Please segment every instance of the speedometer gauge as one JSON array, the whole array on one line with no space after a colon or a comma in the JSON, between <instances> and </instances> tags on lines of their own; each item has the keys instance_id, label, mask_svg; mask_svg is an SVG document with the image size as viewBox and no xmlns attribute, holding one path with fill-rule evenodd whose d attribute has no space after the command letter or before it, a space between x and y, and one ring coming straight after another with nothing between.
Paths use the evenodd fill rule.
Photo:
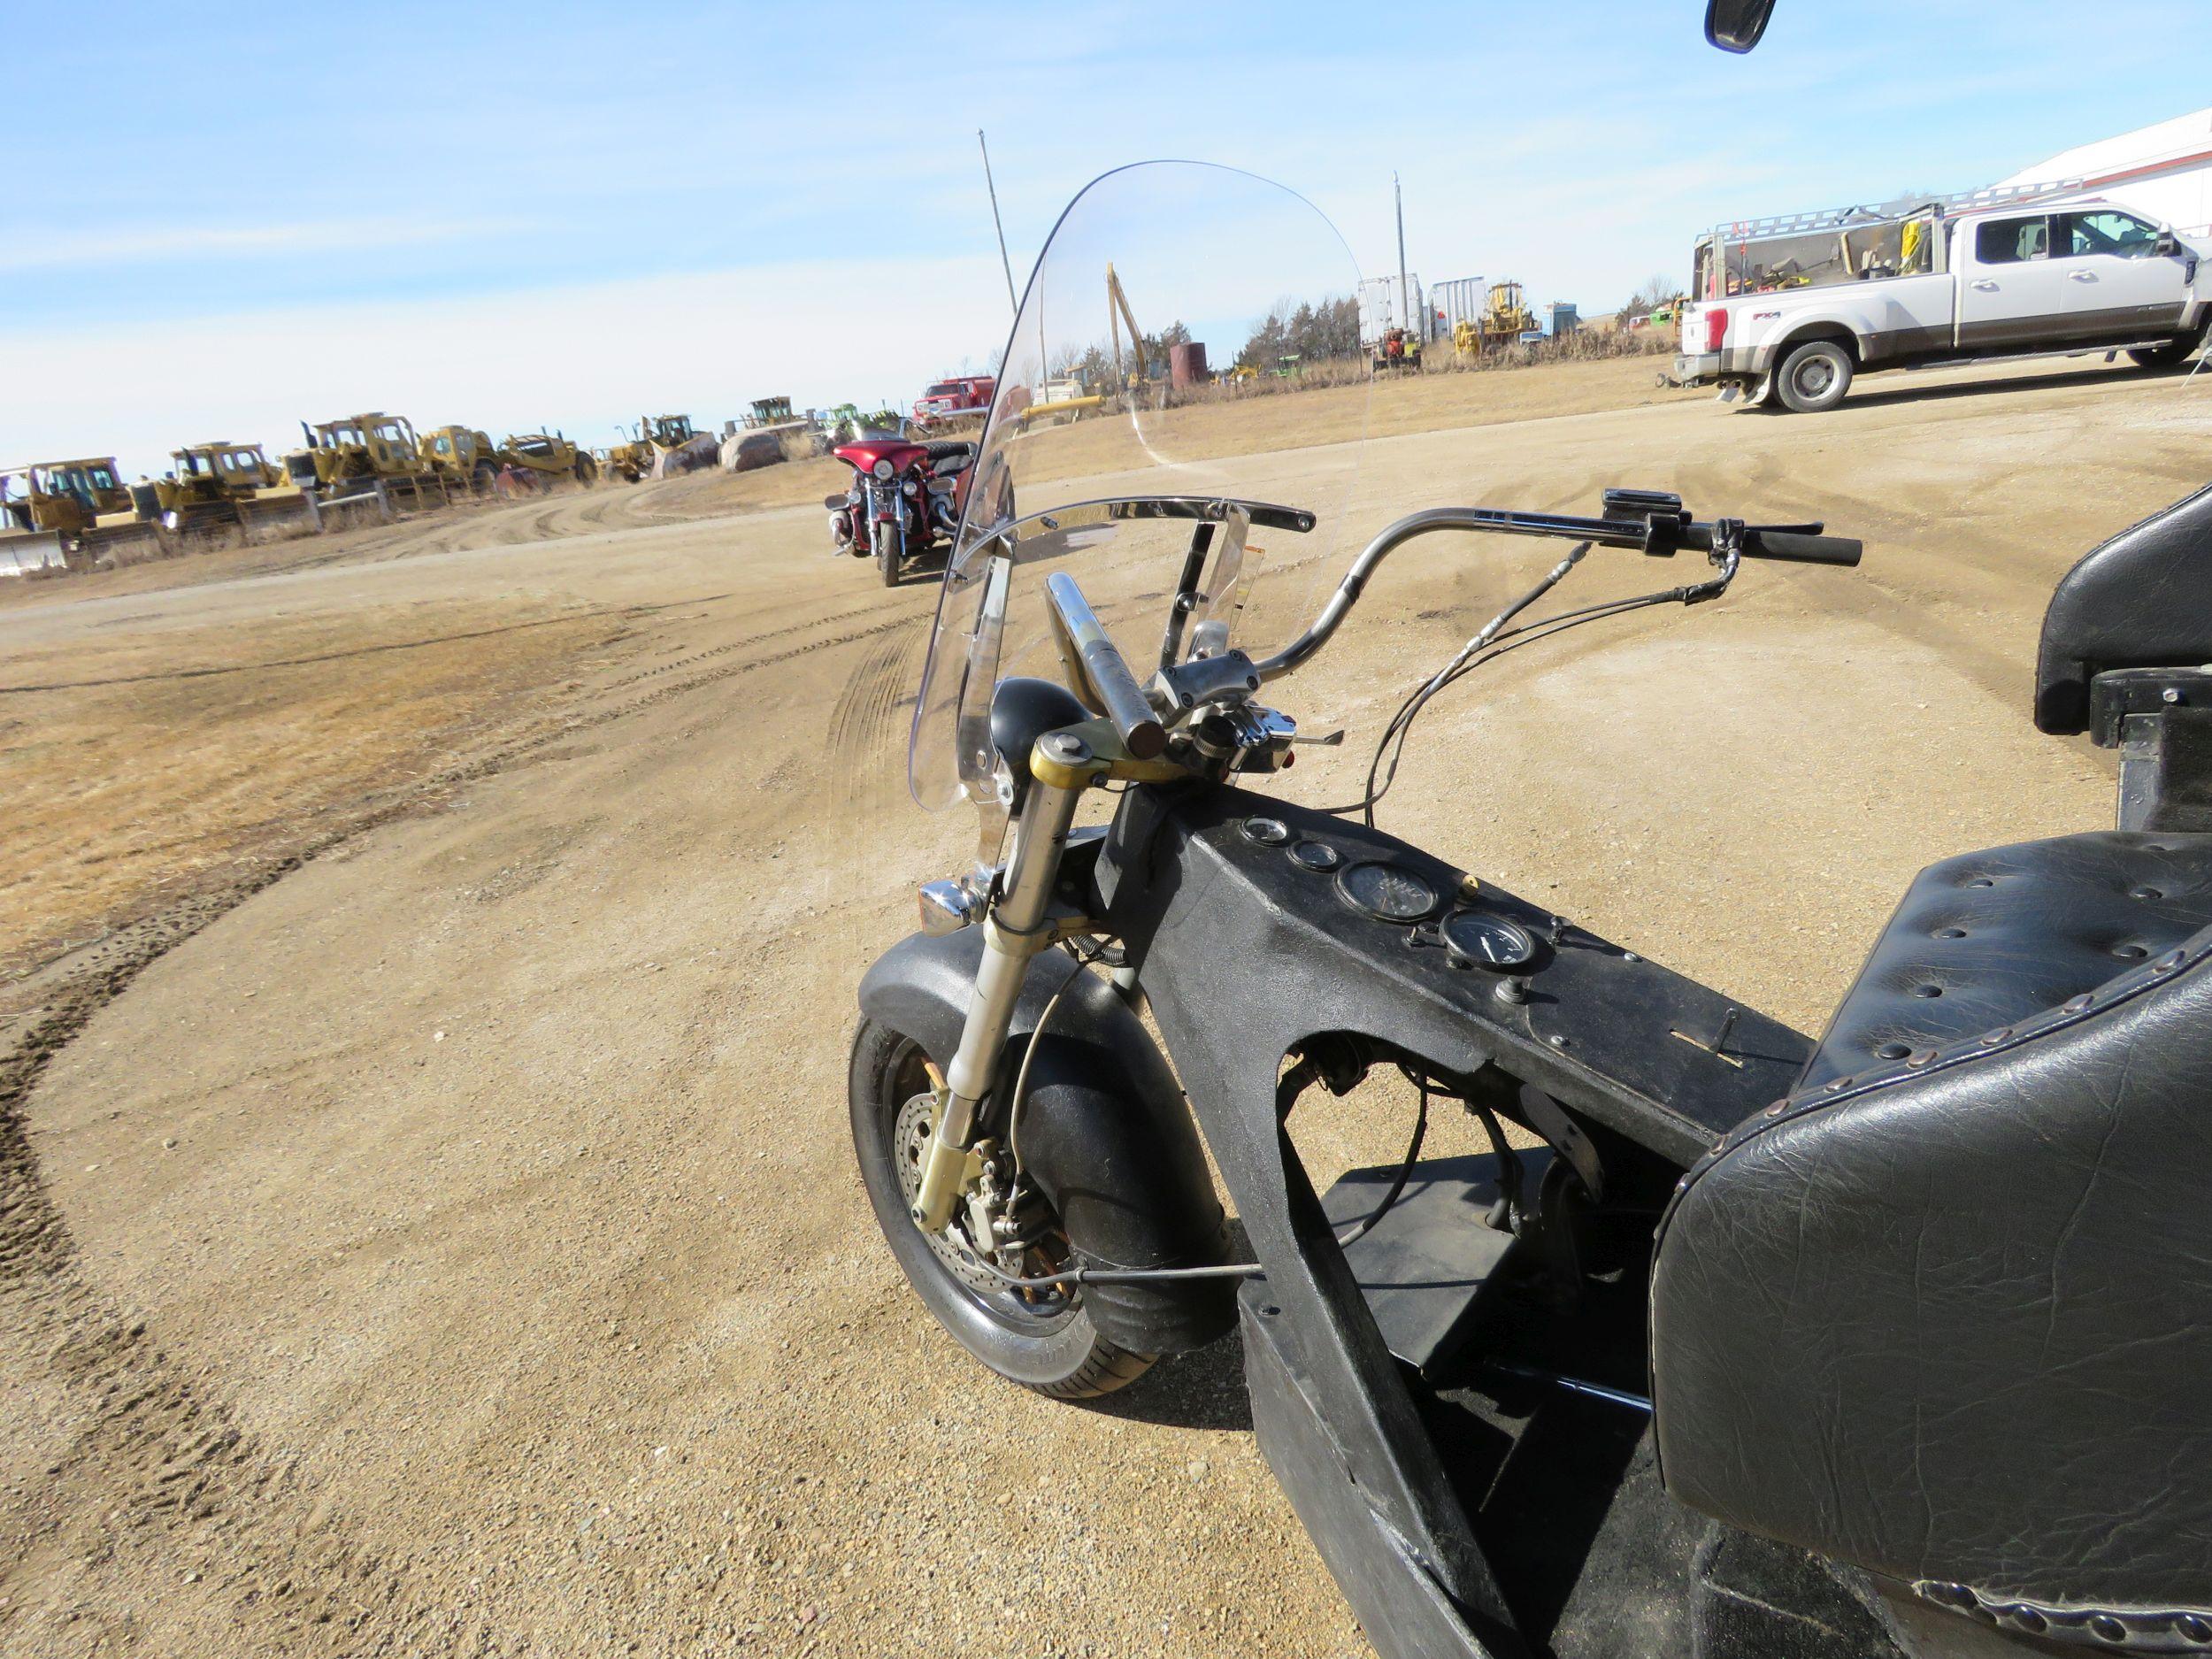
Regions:
<instances>
[{"instance_id":1,"label":"speedometer gauge","mask_svg":"<svg viewBox=\"0 0 2212 1659\"><path fill-rule=\"evenodd\" d=\"M1463 911L1446 918L1438 929L1451 960L1457 965L1479 967L1497 972L1514 971L1526 966L1536 956L1536 943L1526 931L1512 922L1479 911Z\"/></svg>"},{"instance_id":2,"label":"speedometer gauge","mask_svg":"<svg viewBox=\"0 0 2212 1659\"><path fill-rule=\"evenodd\" d=\"M1353 864L1338 877L1340 893L1355 907L1380 920L1408 924L1423 920L1433 912L1439 902L1437 893L1425 879L1409 869L1385 863L1374 862Z\"/></svg>"}]
</instances>

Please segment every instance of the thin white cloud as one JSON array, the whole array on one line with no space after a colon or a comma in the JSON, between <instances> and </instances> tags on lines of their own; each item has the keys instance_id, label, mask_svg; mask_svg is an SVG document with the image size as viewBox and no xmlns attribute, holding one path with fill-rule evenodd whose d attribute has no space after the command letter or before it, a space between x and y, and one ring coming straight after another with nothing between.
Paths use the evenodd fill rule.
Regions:
<instances>
[{"instance_id":1,"label":"thin white cloud","mask_svg":"<svg viewBox=\"0 0 2212 1659\"><path fill-rule=\"evenodd\" d=\"M0 271L21 271L141 265L148 263L381 249L491 236L526 227L525 220L503 219L434 221L385 218L364 218L232 227L140 226L67 232L17 231L0 252Z\"/></svg>"}]
</instances>

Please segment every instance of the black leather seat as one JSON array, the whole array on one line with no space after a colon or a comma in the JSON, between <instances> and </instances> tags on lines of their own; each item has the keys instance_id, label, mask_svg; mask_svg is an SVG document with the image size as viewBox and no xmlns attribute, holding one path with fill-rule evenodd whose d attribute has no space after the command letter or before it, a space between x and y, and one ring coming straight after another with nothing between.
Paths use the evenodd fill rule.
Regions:
<instances>
[{"instance_id":1,"label":"black leather seat","mask_svg":"<svg viewBox=\"0 0 2212 1659\"><path fill-rule=\"evenodd\" d=\"M2108 832L2071 835L1974 853L1932 865L1916 877L1838 1009L1798 1084L1801 1089L1816 1087L1962 1038L1999 1030L2091 990L2134 965L2170 950L2212 920L2212 835Z\"/></svg>"},{"instance_id":2,"label":"black leather seat","mask_svg":"<svg viewBox=\"0 0 2212 1659\"><path fill-rule=\"evenodd\" d=\"M2049 1650L2212 1653L2212 833L2082 833L1976 853L1930 867L1913 882L1792 1094L1738 1126L1685 1175L1659 1230L1648 1302L1656 1442L1667 1490L1708 1516L1863 1570L1916 1614L1949 1608ZM2212 664L2212 488L2115 536L2070 572L2047 610L2039 659L2036 724L2054 734L2088 731L2112 675ZM2129 718L2170 724L2195 710L2193 677ZM2143 741L2185 773L2199 751L2152 732ZM1965 1624L1916 1652L1970 1652ZM2185 803L2205 778L2157 776ZM2136 733L2100 733L2131 764Z\"/></svg>"}]
</instances>

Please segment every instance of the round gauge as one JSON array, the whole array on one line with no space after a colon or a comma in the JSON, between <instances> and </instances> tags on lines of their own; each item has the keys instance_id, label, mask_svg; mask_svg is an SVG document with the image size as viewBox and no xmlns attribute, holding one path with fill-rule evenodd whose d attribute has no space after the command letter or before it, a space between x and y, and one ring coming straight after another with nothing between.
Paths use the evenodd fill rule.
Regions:
<instances>
[{"instance_id":1,"label":"round gauge","mask_svg":"<svg viewBox=\"0 0 2212 1659\"><path fill-rule=\"evenodd\" d=\"M1256 816L1244 820L1241 828L1247 838L1261 845L1279 846L1288 841L1291 836L1287 826L1279 820L1270 818Z\"/></svg>"},{"instance_id":2,"label":"round gauge","mask_svg":"<svg viewBox=\"0 0 2212 1659\"><path fill-rule=\"evenodd\" d=\"M1356 908L1379 919L1397 923L1412 923L1425 919L1437 908L1438 897L1431 885L1418 874L1403 867L1382 863L1361 863L1348 867L1338 878L1338 887L1344 897Z\"/></svg>"},{"instance_id":3,"label":"round gauge","mask_svg":"<svg viewBox=\"0 0 2212 1659\"><path fill-rule=\"evenodd\" d=\"M1457 965L1479 967L1500 972L1518 970L1529 964L1537 954L1535 941L1525 929L1509 920L1480 912L1463 911L1448 917L1438 927L1450 959Z\"/></svg>"},{"instance_id":4,"label":"round gauge","mask_svg":"<svg viewBox=\"0 0 2212 1659\"><path fill-rule=\"evenodd\" d=\"M1326 872L1336 869L1341 861L1340 856L1333 847L1321 841L1307 841L1297 843L1290 849L1289 856L1302 867L1316 872Z\"/></svg>"}]
</instances>

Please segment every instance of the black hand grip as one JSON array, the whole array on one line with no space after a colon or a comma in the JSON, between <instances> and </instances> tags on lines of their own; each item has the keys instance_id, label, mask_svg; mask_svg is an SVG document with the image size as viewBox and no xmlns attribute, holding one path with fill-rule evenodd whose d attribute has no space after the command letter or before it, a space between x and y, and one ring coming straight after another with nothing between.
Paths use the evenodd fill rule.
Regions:
<instances>
[{"instance_id":1,"label":"black hand grip","mask_svg":"<svg viewBox=\"0 0 2212 1659\"><path fill-rule=\"evenodd\" d=\"M1744 557L1851 566L1859 565L1864 546L1859 539L1791 532L1751 530L1746 534L1742 550Z\"/></svg>"}]
</instances>

